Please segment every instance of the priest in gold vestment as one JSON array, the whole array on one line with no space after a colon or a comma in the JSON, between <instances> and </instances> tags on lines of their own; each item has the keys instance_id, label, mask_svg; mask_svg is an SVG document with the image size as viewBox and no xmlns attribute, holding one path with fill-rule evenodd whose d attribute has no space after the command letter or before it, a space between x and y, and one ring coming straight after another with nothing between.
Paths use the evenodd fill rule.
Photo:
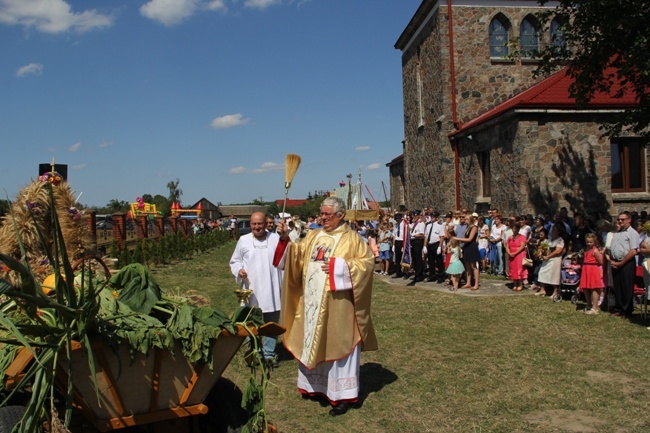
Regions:
<instances>
[{"instance_id":1,"label":"priest in gold vestment","mask_svg":"<svg viewBox=\"0 0 650 433\"><path fill-rule=\"evenodd\" d=\"M377 342L370 315L371 297L375 258L365 240L344 221L346 206L342 199L328 197L322 203L320 213L323 223L323 229L310 230L306 237L296 244L288 241L288 229L283 221L277 226L281 239L276 251L274 264L285 269L281 301L281 322L286 328L282 344L299 361L298 388L304 398L325 396L332 406L330 416L343 415L358 402L359 389L360 351L377 350Z\"/></svg>"}]
</instances>

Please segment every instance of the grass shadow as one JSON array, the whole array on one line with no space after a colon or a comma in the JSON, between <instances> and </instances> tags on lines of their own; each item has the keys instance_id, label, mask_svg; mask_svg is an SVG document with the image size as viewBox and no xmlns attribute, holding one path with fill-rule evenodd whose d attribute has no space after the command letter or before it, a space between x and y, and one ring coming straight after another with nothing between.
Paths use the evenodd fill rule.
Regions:
<instances>
[{"instance_id":1,"label":"grass shadow","mask_svg":"<svg viewBox=\"0 0 650 433\"><path fill-rule=\"evenodd\" d=\"M369 395L380 391L387 385L394 383L399 377L392 371L375 362L368 362L360 366L360 382L361 384L359 396L359 405L363 405L363 403Z\"/></svg>"},{"instance_id":2,"label":"grass shadow","mask_svg":"<svg viewBox=\"0 0 650 433\"><path fill-rule=\"evenodd\" d=\"M292 354L288 351L287 350L282 343L278 342L277 346L276 347L276 355L279 362L287 361L291 361L295 359L294 358Z\"/></svg>"}]
</instances>

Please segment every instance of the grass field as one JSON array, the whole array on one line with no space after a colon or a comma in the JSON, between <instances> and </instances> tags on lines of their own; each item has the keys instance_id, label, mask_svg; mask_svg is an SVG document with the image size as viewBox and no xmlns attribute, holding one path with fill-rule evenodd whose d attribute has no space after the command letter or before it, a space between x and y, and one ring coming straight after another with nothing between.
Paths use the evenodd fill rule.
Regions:
<instances>
[{"instance_id":1,"label":"grass field","mask_svg":"<svg viewBox=\"0 0 650 433\"><path fill-rule=\"evenodd\" d=\"M362 407L340 417L329 417L328 409L315 402L301 399L296 390L296 361L283 356L279 368L273 371L267 398L267 410L270 419L282 433L319 432L347 433L366 432L399 433L424 432L606 432L621 433L650 431L650 387L648 383L650 364L650 331L644 326L605 315L587 316L576 311L569 301L558 304L533 296L472 297L423 289L391 285L376 280L373 295L373 318L380 346L379 351L363 353L361 369ZM169 290L199 290L210 296L215 306L230 314L236 308L235 285L227 264L235 244L230 244L188 261L154 270L161 288ZM249 373L242 356L237 356L223 374L242 388Z\"/></svg>"}]
</instances>

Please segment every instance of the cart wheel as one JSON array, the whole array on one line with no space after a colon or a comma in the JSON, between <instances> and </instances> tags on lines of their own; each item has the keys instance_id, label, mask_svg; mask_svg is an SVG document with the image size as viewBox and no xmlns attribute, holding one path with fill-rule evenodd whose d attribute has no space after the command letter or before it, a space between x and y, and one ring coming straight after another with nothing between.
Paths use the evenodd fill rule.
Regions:
<instances>
[{"instance_id":1,"label":"cart wheel","mask_svg":"<svg viewBox=\"0 0 650 433\"><path fill-rule=\"evenodd\" d=\"M13 429L21 420L25 412L26 408L23 406L7 406L0 409L0 433L11 433Z\"/></svg>"},{"instance_id":2,"label":"cart wheel","mask_svg":"<svg viewBox=\"0 0 650 433\"><path fill-rule=\"evenodd\" d=\"M201 417L200 422L200 433L240 433L247 420L247 412L241 407L242 395L241 390L232 382L224 378L220 378L204 401L209 410L207 414Z\"/></svg>"},{"instance_id":3,"label":"cart wheel","mask_svg":"<svg viewBox=\"0 0 650 433\"><path fill-rule=\"evenodd\" d=\"M577 304L578 300L579 300L579 296L577 294L573 294L571 297L571 301L574 305Z\"/></svg>"},{"instance_id":4,"label":"cart wheel","mask_svg":"<svg viewBox=\"0 0 650 433\"><path fill-rule=\"evenodd\" d=\"M562 300L562 296L559 292L558 294L553 295L553 301L557 303L561 302Z\"/></svg>"}]
</instances>

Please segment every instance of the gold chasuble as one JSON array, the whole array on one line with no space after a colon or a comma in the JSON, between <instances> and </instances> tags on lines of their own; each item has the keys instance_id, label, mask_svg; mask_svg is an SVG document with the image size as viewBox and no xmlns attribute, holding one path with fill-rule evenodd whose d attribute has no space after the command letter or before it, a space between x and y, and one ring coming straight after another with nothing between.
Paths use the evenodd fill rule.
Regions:
<instances>
[{"instance_id":1,"label":"gold chasuble","mask_svg":"<svg viewBox=\"0 0 650 433\"><path fill-rule=\"evenodd\" d=\"M377 350L377 342L370 316L372 285L375 259L366 242L345 223L329 233L322 229L311 230L302 241L290 244L285 259L281 314L281 322L286 328L282 343L307 369L314 369L319 363L344 359L360 342L362 351ZM343 269L343 278L350 289L338 290L334 276L334 263L338 263L337 269ZM325 273L321 267L330 258L330 274Z\"/></svg>"}]
</instances>

